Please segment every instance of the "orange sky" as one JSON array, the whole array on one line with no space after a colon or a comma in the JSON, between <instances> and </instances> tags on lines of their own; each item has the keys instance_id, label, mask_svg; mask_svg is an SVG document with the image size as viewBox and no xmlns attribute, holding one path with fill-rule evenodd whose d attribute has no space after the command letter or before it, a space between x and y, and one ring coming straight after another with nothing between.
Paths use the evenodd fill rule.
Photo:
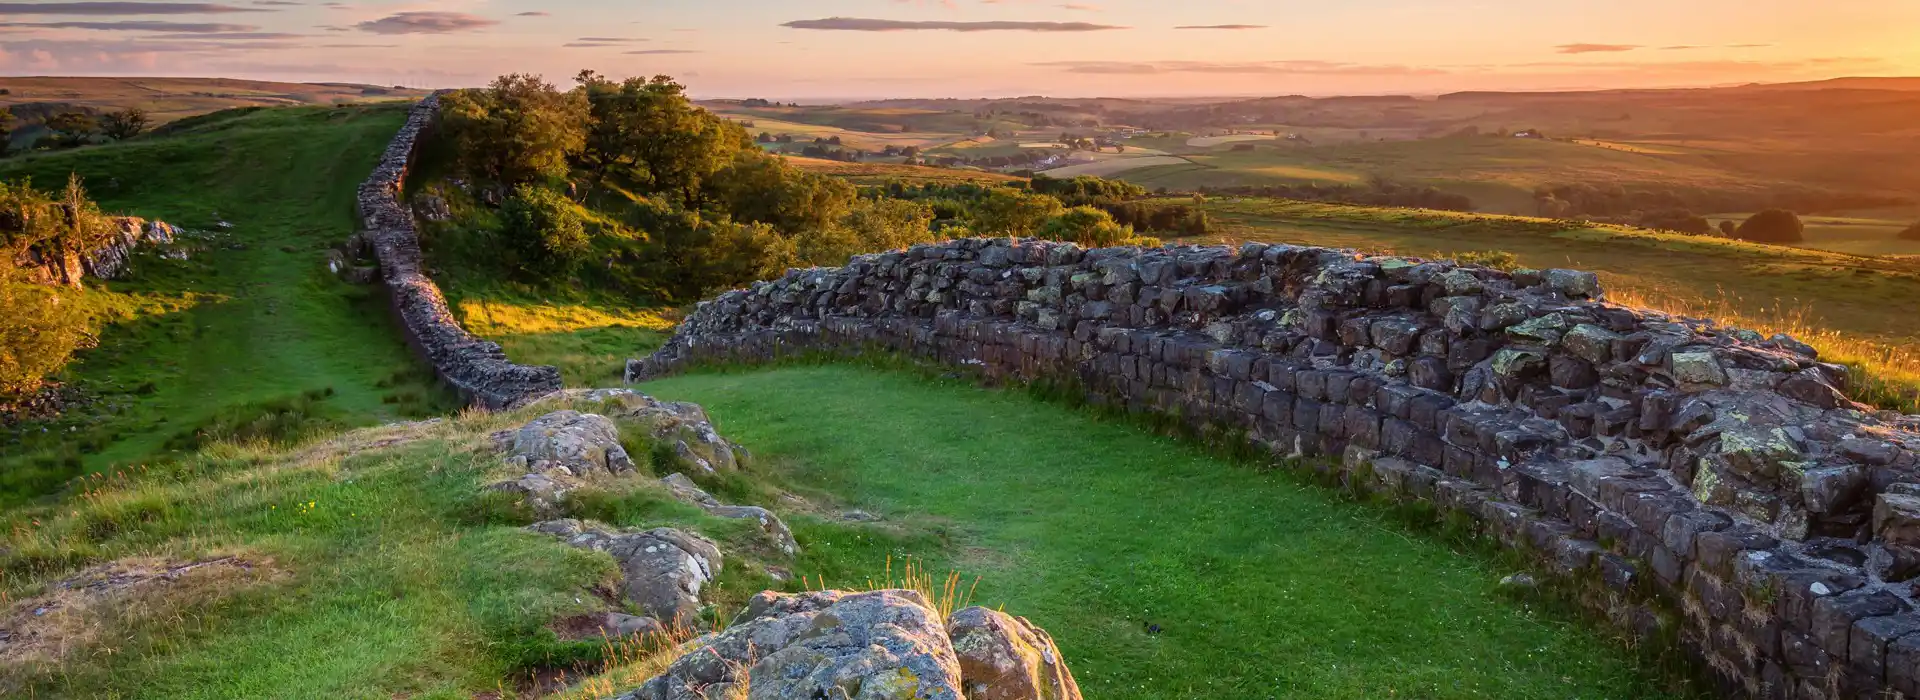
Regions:
<instances>
[{"instance_id":1,"label":"orange sky","mask_svg":"<svg viewBox=\"0 0 1920 700\"><path fill-rule=\"evenodd\" d=\"M0 72L17 75L204 75L310 81L357 81L437 87L475 84L504 71L536 72L560 82L585 67L614 75L670 73L704 96L829 97L1019 95L1225 95L1431 93L1473 89L1542 89L1685 86L1867 75L1920 75L1920 0L1460 0L1185 0L648 0L428 0L408 1L230 0L224 3L108 2L0 2Z\"/></svg>"}]
</instances>

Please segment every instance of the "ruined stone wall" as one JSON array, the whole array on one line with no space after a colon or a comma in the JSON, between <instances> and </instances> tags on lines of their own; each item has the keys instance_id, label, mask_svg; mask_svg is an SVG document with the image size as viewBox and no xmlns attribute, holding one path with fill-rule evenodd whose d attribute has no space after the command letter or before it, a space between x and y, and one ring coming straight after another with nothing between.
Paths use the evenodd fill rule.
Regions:
<instances>
[{"instance_id":1,"label":"ruined stone wall","mask_svg":"<svg viewBox=\"0 0 1920 700\"><path fill-rule=\"evenodd\" d=\"M1095 402L1245 434L1278 455L1329 458L1303 461L1354 483L1473 517L1496 539L1585 584L1590 603L1630 630L1679 639L1735 695L1848 699L1891 690L1920 698L1920 614L1913 609L1920 565L1920 417L1870 412L1841 393L1846 374L1797 341L1606 304L1594 274L1562 270L1513 272L1297 246L1084 249L1045 241L965 240L854 259L846 268L803 270L704 302L657 355L628 363L632 381L711 361L757 361L790 354L886 349L979 369L991 378L1020 381L1069 379Z\"/></svg>"},{"instance_id":2,"label":"ruined stone wall","mask_svg":"<svg viewBox=\"0 0 1920 700\"><path fill-rule=\"evenodd\" d=\"M358 205L364 228L362 234L380 267L381 277L393 309L411 347L434 368L437 376L473 404L492 409L511 408L563 388L559 373L554 367L513 364L497 344L471 335L459 324L434 281L423 270L423 258L412 214L400 201L403 184L421 134L431 125L438 108L438 95L423 99L412 111L369 178L360 186Z\"/></svg>"}]
</instances>

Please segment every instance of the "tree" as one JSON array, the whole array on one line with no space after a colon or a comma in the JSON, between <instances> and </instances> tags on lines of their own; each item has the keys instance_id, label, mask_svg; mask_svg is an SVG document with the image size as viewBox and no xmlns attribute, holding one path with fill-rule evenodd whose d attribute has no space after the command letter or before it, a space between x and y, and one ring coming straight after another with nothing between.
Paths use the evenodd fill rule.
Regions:
<instances>
[{"instance_id":1,"label":"tree","mask_svg":"<svg viewBox=\"0 0 1920 700\"><path fill-rule=\"evenodd\" d=\"M1899 238L1906 240L1920 240L1920 222L1917 222L1903 231L1899 234Z\"/></svg>"},{"instance_id":2,"label":"tree","mask_svg":"<svg viewBox=\"0 0 1920 700\"><path fill-rule=\"evenodd\" d=\"M514 194L503 203L501 210L507 247L513 254L516 271L535 277L570 277L591 252L593 243L586 232L583 219L573 203L558 192L542 187L524 184L517 186Z\"/></svg>"},{"instance_id":3,"label":"tree","mask_svg":"<svg viewBox=\"0 0 1920 700\"><path fill-rule=\"evenodd\" d=\"M5 157L11 153L11 144L13 133L13 124L15 120L10 108L0 108L0 157Z\"/></svg>"},{"instance_id":4,"label":"tree","mask_svg":"<svg viewBox=\"0 0 1920 700\"><path fill-rule=\"evenodd\" d=\"M43 139L50 148L72 148L84 145L99 131L99 121L92 115L79 112L65 112L48 118L44 124L52 133Z\"/></svg>"},{"instance_id":5,"label":"tree","mask_svg":"<svg viewBox=\"0 0 1920 700\"><path fill-rule=\"evenodd\" d=\"M1733 220L1722 220L1718 226L1719 231L1724 235L1728 237L1732 237L1736 235L1738 226Z\"/></svg>"},{"instance_id":6,"label":"tree","mask_svg":"<svg viewBox=\"0 0 1920 700\"><path fill-rule=\"evenodd\" d=\"M837 224L810 235L803 235L797 242L801 259L806 263L820 265L842 265L855 254L903 249L916 244L932 242L937 238L931 227L934 217L933 208L922 203L898 199L884 198L880 199L862 199L854 202Z\"/></svg>"},{"instance_id":7,"label":"tree","mask_svg":"<svg viewBox=\"0 0 1920 700\"><path fill-rule=\"evenodd\" d=\"M685 96L685 87L666 76L656 76L649 80L634 77L617 84L590 71L582 71L576 79L589 106L589 120L584 149L577 160L600 182L611 176L644 193L670 193L689 205L698 207L702 183L712 174L729 163L736 151L754 148L750 135L742 128L692 104Z\"/></svg>"},{"instance_id":8,"label":"tree","mask_svg":"<svg viewBox=\"0 0 1920 700\"><path fill-rule=\"evenodd\" d=\"M839 220L856 194L853 187L842 181L793 168L782 158L744 150L726 167L714 173L707 183L715 204L723 205L735 220L767 224L783 234L792 236L825 229Z\"/></svg>"},{"instance_id":9,"label":"tree","mask_svg":"<svg viewBox=\"0 0 1920 700\"><path fill-rule=\"evenodd\" d=\"M443 127L456 144L460 163L472 176L488 178L503 185L516 185L542 178L563 178L568 172L568 156L580 150L585 139L586 101L577 94L563 93L537 76L515 74L498 77L488 88L454 92L442 98Z\"/></svg>"},{"instance_id":10,"label":"tree","mask_svg":"<svg viewBox=\"0 0 1920 700\"><path fill-rule=\"evenodd\" d=\"M151 123L149 116L144 110L136 107L130 107L121 111L109 113L103 116L101 122L101 129L104 135L117 141L124 141L145 132Z\"/></svg>"},{"instance_id":11,"label":"tree","mask_svg":"<svg viewBox=\"0 0 1920 700\"><path fill-rule=\"evenodd\" d=\"M1782 209L1770 209L1758 213L1746 220L1735 232L1735 237L1742 240L1765 243L1798 243L1804 241L1804 224L1794 212Z\"/></svg>"}]
</instances>

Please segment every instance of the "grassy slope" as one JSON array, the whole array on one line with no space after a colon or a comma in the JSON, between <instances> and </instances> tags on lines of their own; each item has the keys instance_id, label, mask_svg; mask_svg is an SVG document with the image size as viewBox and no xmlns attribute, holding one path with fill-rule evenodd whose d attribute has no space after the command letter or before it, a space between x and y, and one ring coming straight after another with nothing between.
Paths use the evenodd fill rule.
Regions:
<instances>
[{"instance_id":1,"label":"grassy slope","mask_svg":"<svg viewBox=\"0 0 1920 700\"><path fill-rule=\"evenodd\" d=\"M80 175L104 208L211 231L222 221L232 223L231 242L187 264L156 263L131 282L107 284L94 298L104 306L130 310L131 315L102 331L102 348L84 354L66 377L127 407L117 415L72 417L85 426L85 440L69 439L56 447L68 451L85 442L84 464L92 469L153 458L168 438L195 430L220 413L307 392L329 393L325 410L349 420L392 417L436 407L377 295L332 279L323 266L323 252L354 232L353 194L404 117L404 106L347 108L297 108L259 112L210 126L205 132L0 161L0 177L29 177L43 186L64 182L69 172ZM134 301L157 299L180 311L152 315Z\"/></svg>"},{"instance_id":2,"label":"grassy slope","mask_svg":"<svg viewBox=\"0 0 1920 700\"><path fill-rule=\"evenodd\" d=\"M981 577L976 600L1030 617L1054 633L1090 698L1230 697L1590 698L1644 696L1661 692L1621 652L1584 626L1502 597L1493 590L1504 571L1424 537L1409 537L1385 516L1276 475L1236 467L1146 432L1012 394L840 366L673 378L642 385L642 392L704 403L725 433L767 459L786 460L795 480L843 494L857 505L900 521L945 522L965 575Z\"/></svg>"}]
</instances>

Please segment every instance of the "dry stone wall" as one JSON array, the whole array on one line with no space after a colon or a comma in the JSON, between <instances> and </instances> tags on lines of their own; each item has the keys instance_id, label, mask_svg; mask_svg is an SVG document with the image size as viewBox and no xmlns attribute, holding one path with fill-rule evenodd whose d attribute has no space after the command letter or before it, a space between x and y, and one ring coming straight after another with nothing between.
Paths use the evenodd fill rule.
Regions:
<instances>
[{"instance_id":1,"label":"dry stone wall","mask_svg":"<svg viewBox=\"0 0 1920 700\"><path fill-rule=\"evenodd\" d=\"M425 272L417 231L411 212L401 202L402 188L421 133L429 128L438 111L438 95L427 97L414 108L371 175L359 190L358 205L364 228L361 234L379 264L380 275L393 309L411 347L433 366L438 377L473 404L493 409L513 408L563 388L557 368L513 364L497 344L471 335L457 322L439 288Z\"/></svg>"},{"instance_id":2,"label":"dry stone wall","mask_svg":"<svg viewBox=\"0 0 1920 700\"><path fill-rule=\"evenodd\" d=\"M1920 696L1920 614L1913 610L1920 565L1920 417L1871 412L1843 395L1846 374L1800 341L1607 304L1594 274L1565 270L1503 272L1448 263L1293 246L1084 249L1052 242L970 239L857 258L844 268L803 270L704 302L658 354L628 363L631 382L707 362L750 362L803 353L889 350L975 368L994 380L1069 380L1095 402L1232 432L1317 469L1338 470L1347 481L1472 517L1496 538L1586 585L1591 603L1625 628L1681 641L1735 695L1818 698Z\"/></svg>"}]
</instances>

